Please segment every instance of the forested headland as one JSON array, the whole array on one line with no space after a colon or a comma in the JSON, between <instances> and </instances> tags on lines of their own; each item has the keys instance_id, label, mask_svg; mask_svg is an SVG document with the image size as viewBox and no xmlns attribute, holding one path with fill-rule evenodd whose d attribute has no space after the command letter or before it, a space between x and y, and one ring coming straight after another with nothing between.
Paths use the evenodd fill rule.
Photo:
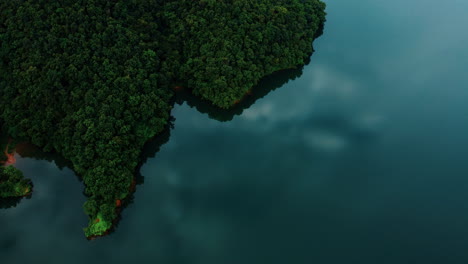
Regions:
<instances>
[{"instance_id":1,"label":"forested headland","mask_svg":"<svg viewBox=\"0 0 468 264\"><path fill-rule=\"evenodd\" d=\"M13 138L30 142L48 151L58 152L73 164L73 169L83 180L88 199L83 207L90 220L85 232L88 237L103 235L107 232L116 218L118 209L131 192L135 173L143 145L167 126L173 104L174 87L187 87L194 94L221 108L229 108L238 102L263 77L279 70L292 68L305 63L312 51L312 41L321 30L325 19L325 4L318 0L197 0L85 0L81 1L63 0L13 0L0 2L0 123L3 131ZM2 171L12 170L7 166Z\"/></svg>"},{"instance_id":2,"label":"forested headland","mask_svg":"<svg viewBox=\"0 0 468 264\"><path fill-rule=\"evenodd\" d=\"M3 137L0 132L0 209L3 200L7 199L24 197L30 195L32 191L32 184L29 179L25 179L22 172L13 166L16 161L14 154L14 149L10 146L13 146L11 139L4 142Z\"/></svg>"},{"instance_id":3,"label":"forested headland","mask_svg":"<svg viewBox=\"0 0 468 264\"><path fill-rule=\"evenodd\" d=\"M32 190L32 186L30 180L25 179L21 171L12 166L5 166L7 167L0 166L0 198L22 197L30 194Z\"/></svg>"}]
</instances>

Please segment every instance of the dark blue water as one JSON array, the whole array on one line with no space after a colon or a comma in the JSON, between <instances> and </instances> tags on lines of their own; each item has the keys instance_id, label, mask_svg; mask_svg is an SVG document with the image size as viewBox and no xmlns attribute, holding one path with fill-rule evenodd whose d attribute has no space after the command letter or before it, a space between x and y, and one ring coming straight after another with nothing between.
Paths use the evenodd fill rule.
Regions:
<instances>
[{"instance_id":1,"label":"dark blue water","mask_svg":"<svg viewBox=\"0 0 468 264\"><path fill-rule=\"evenodd\" d=\"M83 187L75 175L60 159L35 155L19 158L17 165L35 184L34 194L14 208L0 211L0 260L2 264L39 263L120 263L235 264L285 263L354 264L459 264L468 263L468 76L468 37L466 33L468 4L465 0L362 1L328 0L328 15L324 35L314 43L315 51L309 64L301 70L279 74L263 82L259 95L231 113L215 112L193 99L174 108L175 128L148 146L144 154L149 158L142 167L140 181L132 204L124 210L118 229L109 236L90 242L85 239L81 229L88 223L81 207L84 202Z\"/></svg>"}]
</instances>

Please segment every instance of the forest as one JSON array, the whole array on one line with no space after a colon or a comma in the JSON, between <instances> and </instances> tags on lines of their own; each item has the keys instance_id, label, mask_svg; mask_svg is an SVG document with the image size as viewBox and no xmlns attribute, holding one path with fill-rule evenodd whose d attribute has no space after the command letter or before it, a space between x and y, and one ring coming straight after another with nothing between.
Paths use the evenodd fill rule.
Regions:
<instances>
[{"instance_id":1,"label":"forest","mask_svg":"<svg viewBox=\"0 0 468 264\"><path fill-rule=\"evenodd\" d=\"M169 125L170 113L174 103L174 87L183 87L217 107L227 109L238 103L263 77L283 69L291 69L303 64L312 54L312 42L320 33L325 21L325 4L318 0L201 0L197 1L179 0L85 0L81 1L63 0L14 0L0 2L0 129L16 140L30 142L46 151L59 153L71 163L76 174L82 178L88 198L83 207L89 218L89 224L84 231L88 238L103 235L113 226L122 203L134 189L134 177L144 143L160 133ZM25 183L13 167L1 168L1 182Z\"/></svg>"},{"instance_id":2,"label":"forest","mask_svg":"<svg viewBox=\"0 0 468 264\"><path fill-rule=\"evenodd\" d=\"M32 185L29 179L24 179L23 173L19 170L12 166L5 166L7 167L0 166L0 198L22 197L30 194L32 190Z\"/></svg>"}]
</instances>

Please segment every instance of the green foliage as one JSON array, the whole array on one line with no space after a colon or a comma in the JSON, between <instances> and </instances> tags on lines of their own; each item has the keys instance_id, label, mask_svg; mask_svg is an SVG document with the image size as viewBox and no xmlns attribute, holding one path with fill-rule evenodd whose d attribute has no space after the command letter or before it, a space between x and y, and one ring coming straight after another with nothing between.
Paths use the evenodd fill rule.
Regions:
<instances>
[{"instance_id":1,"label":"green foliage","mask_svg":"<svg viewBox=\"0 0 468 264\"><path fill-rule=\"evenodd\" d=\"M106 233L112 226L112 222L107 221L103 215L99 214L97 214L95 219L91 219L87 228L84 228L85 235L88 237L99 236L106 234Z\"/></svg>"},{"instance_id":2,"label":"green foliage","mask_svg":"<svg viewBox=\"0 0 468 264\"><path fill-rule=\"evenodd\" d=\"M87 236L105 233L116 216L116 201L128 197L140 153L144 143L162 131L168 123L172 102L172 85L181 84L193 89L193 93L224 109L230 107L263 77L273 72L302 64L312 51L311 43L325 17L324 4L318 0L227 0L223 1L205 0L119 0L115 1L99 0L88 1L15 0L0 2L0 104L4 110L0 113L0 121L12 137L28 140L48 151L56 151L72 162L74 169L83 179L89 199L83 207L90 219L90 225L86 230Z\"/></svg>"},{"instance_id":3,"label":"green foliage","mask_svg":"<svg viewBox=\"0 0 468 264\"><path fill-rule=\"evenodd\" d=\"M315 35L325 20L324 4L317 0L302 1L298 0L268 0L246 1L233 0L219 1L186 1L172 0L167 5L168 10L164 13L172 29L173 39L179 41L173 45L179 47L179 53L184 55L179 75L181 79L194 93L222 108L229 108L238 101L263 77L279 70L294 68L304 63L312 52L312 42Z\"/></svg>"},{"instance_id":4,"label":"green foliage","mask_svg":"<svg viewBox=\"0 0 468 264\"><path fill-rule=\"evenodd\" d=\"M170 100L172 93L168 85L162 86L163 80L160 66L158 20L156 16L158 4L154 1L122 1L118 3L106 1L89 1L85 3L68 0L64 1L1 1L0 31L1 49L0 87L1 91L0 104L3 108L0 117L11 136L25 139L47 150L55 150L71 161L77 174L81 175L86 186L85 193L95 202L86 205L86 211L93 220L103 207L103 220L111 223L116 213L109 213L110 208L115 211L115 200L124 198L129 192L140 150L146 141L161 131L167 123L171 107Z\"/></svg>"},{"instance_id":5,"label":"green foliage","mask_svg":"<svg viewBox=\"0 0 468 264\"><path fill-rule=\"evenodd\" d=\"M22 172L12 166L8 166L6 167L0 167L0 198L19 197L25 196L31 193L32 187L30 180L24 178Z\"/></svg>"}]
</instances>

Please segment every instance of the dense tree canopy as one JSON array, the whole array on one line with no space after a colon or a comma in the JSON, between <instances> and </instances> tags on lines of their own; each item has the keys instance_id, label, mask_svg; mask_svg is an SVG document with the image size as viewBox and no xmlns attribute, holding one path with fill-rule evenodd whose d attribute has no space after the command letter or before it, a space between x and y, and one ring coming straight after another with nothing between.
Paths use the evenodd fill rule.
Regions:
<instances>
[{"instance_id":1,"label":"dense tree canopy","mask_svg":"<svg viewBox=\"0 0 468 264\"><path fill-rule=\"evenodd\" d=\"M0 167L0 198L21 197L30 194L32 190L32 186L30 180L25 179L21 171L12 166L8 166L6 167Z\"/></svg>"},{"instance_id":2,"label":"dense tree canopy","mask_svg":"<svg viewBox=\"0 0 468 264\"><path fill-rule=\"evenodd\" d=\"M0 106L0 122L9 135L29 141L48 151L56 151L72 162L73 168L83 179L89 199L83 207L90 218L90 224L86 231L87 236L101 235L111 226L121 200L128 196L142 146L150 139L162 131L167 124L172 106L173 86L180 85L192 89L193 93L222 108L228 108L234 104L263 77L275 71L303 64L312 51L311 42L325 19L324 4L318 0L198 0L115 0L52 1L48 0L12 0L0 2Z\"/></svg>"},{"instance_id":3,"label":"dense tree canopy","mask_svg":"<svg viewBox=\"0 0 468 264\"><path fill-rule=\"evenodd\" d=\"M170 1L164 13L171 28L171 39L177 40L173 46L178 46L183 59L179 75L186 86L192 88L194 93L222 108L228 108L234 104L263 77L279 70L293 68L304 63L312 51L312 42L315 34L324 20L324 4L318 1L278 0L238 1L240 0L214 1ZM176 45L179 41L183 45Z\"/></svg>"}]
</instances>

